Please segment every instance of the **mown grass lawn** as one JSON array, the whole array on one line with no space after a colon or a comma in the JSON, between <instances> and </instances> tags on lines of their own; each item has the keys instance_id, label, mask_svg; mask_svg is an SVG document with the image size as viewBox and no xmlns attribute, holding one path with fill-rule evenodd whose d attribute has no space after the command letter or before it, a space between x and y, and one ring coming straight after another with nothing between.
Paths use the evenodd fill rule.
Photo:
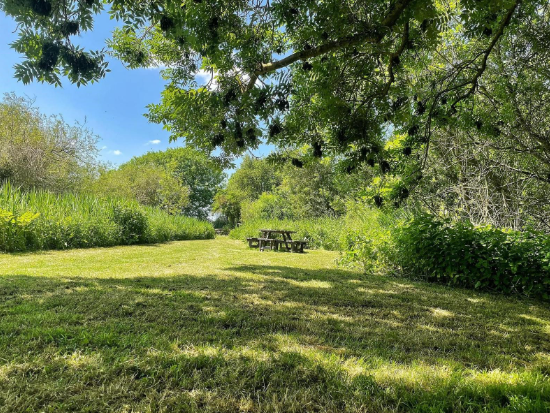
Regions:
<instances>
[{"instance_id":1,"label":"mown grass lawn","mask_svg":"<svg viewBox=\"0 0 550 413\"><path fill-rule=\"evenodd\" d=\"M124 247L17 255L0 255L0 412L275 412L490 411L543 412L550 411L550 309L543 303L382 277L371 277L335 267L335 253L314 250L304 255L251 251L241 242L220 238L215 240L180 242L156 246Z\"/></svg>"}]
</instances>

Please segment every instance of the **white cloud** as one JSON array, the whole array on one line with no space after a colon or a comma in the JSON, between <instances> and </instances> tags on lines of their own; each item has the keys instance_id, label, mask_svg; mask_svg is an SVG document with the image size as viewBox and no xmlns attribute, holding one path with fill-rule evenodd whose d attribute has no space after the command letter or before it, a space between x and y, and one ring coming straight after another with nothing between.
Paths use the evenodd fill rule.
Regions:
<instances>
[{"instance_id":1,"label":"white cloud","mask_svg":"<svg viewBox=\"0 0 550 413\"><path fill-rule=\"evenodd\" d=\"M107 149L107 146L103 146L99 149L101 150L102 150L102 151Z\"/></svg>"},{"instance_id":2,"label":"white cloud","mask_svg":"<svg viewBox=\"0 0 550 413\"><path fill-rule=\"evenodd\" d=\"M157 139L153 140L151 140L147 143L154 145L157 145L161 143L161 140Z\"/></svg>"},{"instance_id":3,"label":"white cloud","mask_svg":"<svg viewBox=\"0 0 550 413\"><path fill-rule=\"evenodd\" d=\"M152 70L159 71L164 70L168 68L168 66L162 64L154 63L149 66L145 67L144 69L148 70Z\"/></svg>"},{"instance_id":4,"label":"white cloud","mask_svg":"<svg viewBox=\"0 0 550 413\"><path fill-rule=\"evenodd\" d=\"M122 154L123 153L119 150L114 150L112 153L116 156L118 156Z\"/></svg>"},{"instance_id":5,"label":"white cloud","mask_svg":"<svg viewBox=\"0 0 550 413\"><path fill-rule=\"evenodd\" d=\"M218 83L216 79L217 73L205 70L200 70L195 76L197 83L204 86L208 86L208 89L212 91L216 89L218 85Z\"/></svg>"},{"instance_id":6,"label":"white cloud","mask_svg":"<svg viewBox=\"0 0 550 413\"><path fill-rule=\"evenodd\" d=\"M218 79L217 81L218 72L209 70L199 70L195 76L197 83L208 88L211 92L218 88L219 84ZM241 81L246 84L250 81L250 75L239 69L235 67L231 74L232 76L236 76L240 77ZM263 84L258 78L254 84L259 87L263 87Z\"/></svg>"}]
</instances>

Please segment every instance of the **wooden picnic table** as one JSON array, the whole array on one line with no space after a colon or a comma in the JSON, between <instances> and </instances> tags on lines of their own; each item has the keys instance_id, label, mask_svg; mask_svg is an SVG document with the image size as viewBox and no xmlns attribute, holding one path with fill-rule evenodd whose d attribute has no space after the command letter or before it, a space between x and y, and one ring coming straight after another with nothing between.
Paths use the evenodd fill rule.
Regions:
<instances>
[{"instance_id":1,"label":"wooden picnic table","mask_svg":"<svg viewBox=\"0 0 550 413\"><path fill-rule=\"evenodd\" d=\"M292 240L292 234L296 233L296 231L286 230L260 229L262 236L258 240L258 246L261 252L264 250L266 246L269 246L271 250L278 250L280 246L284 246L287 251L296 252L302 252L307 242L303 241L298 241ZM275 235L282 235L283 240L282 241L273 237Z\"/></svg>"},{"instance_id":2,"label":"wooden picnic table","mask_svg":"<svg viewBox=\"0 0 550 413\"><path fill-rule=\"evenodd\" d=\"M286 230L264 229L260 229L261 237L257 238L247 238L250 248L259 248L260 251L263 251L267 248L278 251L280 246L284 246L287 251L304 253L303 251L307 244L307 240L293 240L291 235L296 233L296 231ZM273 237L277 235L282 235L283 240Z\"/></svg>"}]
</instances>

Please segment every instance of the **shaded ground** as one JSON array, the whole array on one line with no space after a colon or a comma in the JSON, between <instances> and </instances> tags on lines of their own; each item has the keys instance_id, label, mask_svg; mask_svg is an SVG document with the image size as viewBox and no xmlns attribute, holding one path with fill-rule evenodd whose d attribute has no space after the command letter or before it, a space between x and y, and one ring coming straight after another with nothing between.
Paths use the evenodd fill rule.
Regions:
<instances>
[{"instance_id":1,"label":"shaded ground","mask_svg":"<svg viewBox=\"0 0 550 413\"><path fill-rule=\"evenodd\" d=\"M251 251L242 243L222 238L216 240L180 242L159 246L125 247L18 255L0 255L0 412L40 411L139 412L268 412L489 411L550 412L550 310L542 303L381 277L367 277L359 273L334 267L335 253L315 250L304 255Z\"/></svg>"}]
</instances>

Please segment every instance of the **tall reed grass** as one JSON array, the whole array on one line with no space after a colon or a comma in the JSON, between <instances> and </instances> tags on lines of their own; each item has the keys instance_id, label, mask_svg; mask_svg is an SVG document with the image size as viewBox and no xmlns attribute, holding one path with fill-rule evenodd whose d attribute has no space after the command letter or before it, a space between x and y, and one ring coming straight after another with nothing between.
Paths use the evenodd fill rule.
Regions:
<instances>
[{"instance_id":1,"label":"tall reed grass","mask_svg":"<svg viewBox=\"0 0 550 413\"><path fill-rule=\"evenodd\" d=\"M210 223L187 217L170 215L159 209L141 207L137 202L116 198L99 198L92 195L67 193L63 194L55 194L41 190L24 192L5 182L0 188L0 251L9 252L37 250L97 247L103 247L141 242L148 243L164 242L173 240L204 239L214 238L214 229Z\"/></svg>"}]
</instances>

